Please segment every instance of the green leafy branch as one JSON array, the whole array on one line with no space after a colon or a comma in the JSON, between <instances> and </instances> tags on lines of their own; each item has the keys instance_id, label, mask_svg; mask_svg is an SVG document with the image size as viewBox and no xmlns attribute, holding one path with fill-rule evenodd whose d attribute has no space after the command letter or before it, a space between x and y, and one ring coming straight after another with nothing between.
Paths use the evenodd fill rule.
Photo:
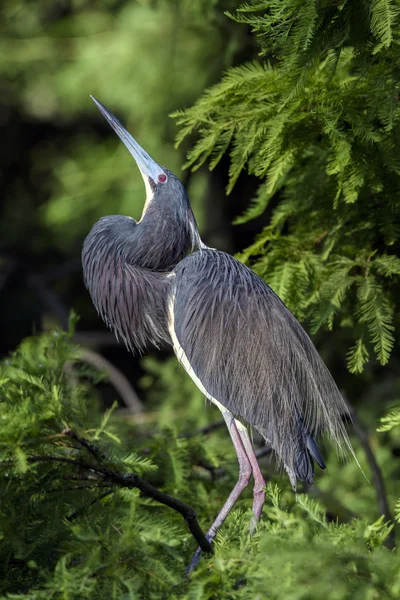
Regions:
<instances>
[{"instance_id":1,"label":"green leafy branch","mask_svg":"<svg viewBox=\"0 0 400 600\"><path fill-rule=\"evenodd\" d=\"M230 156L228 194L244 169L261 180L256 196L249 200L249 208L235 221L241 224L269 210L269 222L252 245L241 253L239 258L253 267L273 288L299 318L310 320L314 332L322 328L347 327L352 338L347 355L347 366L352 373L360 373L373 353L382 365L387 363L394 345L394 316L398 308L394 286L400 275L400 262L395 253L400 240L400 205L397 200L400 188L400 155L398 151L398 132L400 128L400 73L396 66L400 61L399 26L399 5L391 0L374 0L365 3L339 2L316 3L312 0L264 0L243 5L230 17L253 28L261 47L264 62L259 60L232 68L191 107L174 115L180 128L178 143L193 133L197 138L188 154L187 166L196 169L208 161L212 169L227 151Z\"/></svg>"}]
</instances>

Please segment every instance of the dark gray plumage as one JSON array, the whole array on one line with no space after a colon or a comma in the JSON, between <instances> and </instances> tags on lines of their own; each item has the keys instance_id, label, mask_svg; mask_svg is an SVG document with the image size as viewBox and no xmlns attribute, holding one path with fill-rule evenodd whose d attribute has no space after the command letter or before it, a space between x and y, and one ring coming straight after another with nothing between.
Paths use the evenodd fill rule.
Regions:
<instances>
[{"instance_id":1,"label":"dark gray plumage","mask_svg":"<svg viewBox=\"0 0 400 600\"><path fill-rule=\"evenodd\" d=\"M303 328L270 287L252 271L231 256L211 249L205 249L190 255L175 267L174 305L176 337L194 372L210 395L261 433L285 464L299 479L312 483L313 477L312 457L324 469L325 465L313 437L326 431L336 443L347 440L341 417L347 411L344 402L329 372Z\"/></svg>"},{"instance_id":2,"label":"dark gray plumage","mask_svg":"<svg viewBox=\"0 0 400 600\"><path fill-rule=\"evenodd\" d=\"M142 352L148 344L171 343L179 360L206 396L219 407L227 424L239 460L239 480L208 533L210 541L253 474L254 480L253 513L259 519L265 498L265 484L244 422L259 431L283 463L294 488L297 478L313 483L313 460L323 469L325 465L315 440L320 434L327 434L339 449L351 448L342 420L346 406L329 372L303 328L270 287L252 271L229 255L206 247L201 241L185 190L180 182L171 172L154 162L106 108L95 99L97 106L135 158L144 179L147 193L145 206L140 221L117 215L102 218L94 226L84 242L82 257L85 282L97 310L106 323L130 349Z\"/></svg>"},{"instance_id":3,"label":"dark gray plumage","mask_svg":"<svg viewBox=\"0 0 400 600\"><path fill-rule=\"evenodd\" d=\"M179 261L192 251L199 248L201 243L197 230L197 225L184 189L177 177L164 168L168 178L168 192L165 186L156 186L153 181L150 186L154 196L146 208L139 223L127 216L113 215L101 218L94 226L85 240L82 253L82 260L85 283L91 294L94 305L103 319L126 344L130 350L142 351L150 343L157 345L170 339L167 330L165 302L168 285L168 274ZM168 193L174 194L174 204L168 201Z\"/></svg>"}]
</instances>

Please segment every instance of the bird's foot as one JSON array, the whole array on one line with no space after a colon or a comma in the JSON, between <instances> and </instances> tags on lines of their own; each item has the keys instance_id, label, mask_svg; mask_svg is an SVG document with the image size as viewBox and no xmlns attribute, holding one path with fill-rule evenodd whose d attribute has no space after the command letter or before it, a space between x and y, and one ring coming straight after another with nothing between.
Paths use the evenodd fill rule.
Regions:
<instances>
[{"instance_id":1,"label":"bird's foot","mask_svg":"<svg viewBox=\"0 0 400 600\"><path fill-rule=\"evenodd\" d=\"M185 573L188 576L197 566L199 562L201 557L202 551L200 547L198 547L192 558L192 559L188 567L186 568ZM214 538L216 533L212 534L212 532L208 532L205 537L211 544Z\"/></svg>"},{"instance_id":2,"label":"bird's foot","mask_svg":"<svg viewBox=\"0 0 400 600\"><path fill-rule=\"evenodd\" d=\"M192 558L191 562L184 572L188 575L197 567L201 557L202 551L200 547L198 547ZM251 536L255 534L257 530L259 522L259 516L254 514L253 515L249 523L248 534ZM217 532L212 529L205 536L210 543L211 544Z\"/></svg>"},{"instance_id":3,"label":"bird's foot","mask_svg":"<svg viewBox=\"0 0 400 600\"><path fill-rule=\"evenodd\" d=\"M253 536L256 532L258 527L259 521L259 519L254 515L253 515L250 521L248 530L248 534L251 536Z\"/></svg>"}]
</instances>

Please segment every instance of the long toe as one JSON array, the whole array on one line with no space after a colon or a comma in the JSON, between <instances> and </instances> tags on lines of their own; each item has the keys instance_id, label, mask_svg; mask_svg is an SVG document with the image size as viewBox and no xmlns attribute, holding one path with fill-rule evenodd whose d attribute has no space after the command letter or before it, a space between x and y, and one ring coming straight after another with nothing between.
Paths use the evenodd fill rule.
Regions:
<instances>
[{"instance_id":1,"label":"long toe","mask_svg":"<svg viewBox=\"0 0 400 600\"><path fill-rule=\"evenodd\" d=\"M201 557L202 551L200 547L198 547L192 558L190 563L188 567L187 567L185 571L186 575L189 575L197 566L199 562ZM207 534L205 536L210 543L212 543L213 539L215 537L215 533L214 536Z\"/></svg>"}]
</instances>

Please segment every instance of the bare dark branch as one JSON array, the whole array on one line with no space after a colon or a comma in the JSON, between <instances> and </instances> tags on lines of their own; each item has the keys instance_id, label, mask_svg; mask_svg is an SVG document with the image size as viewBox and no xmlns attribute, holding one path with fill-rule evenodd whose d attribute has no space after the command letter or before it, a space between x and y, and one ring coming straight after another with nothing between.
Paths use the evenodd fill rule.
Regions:
<instances>
[{"instance_id":1,"label":"bare dark branch","mask_svg":"<svg viewBox=\"0 0 400 600\"><path fill-rule=\"evenodd\" d=\"M159 490L147 482L136 474L123 474L113 471L105 464L106 456L99 448L86 439L67 428L63 433L84 448L94 457L98 464L93 465L86 462L65 457L51 456L30 456L26 459L31 463L40 462L57 462L70 464L86 471L94 472L102 476L98 483L105 482L115 486L129 488L137 488L146 496L177 511L185 520L191 533L202 550L208 553L212 553L212 547L198 524L196 512L188 505L179 499L170 496ZM0 465L7 466L14 465L13 461L0 462Z\"/></svg>"},{"instance_id":2,"label":"bare dark branch","mask_svg":"<svg viewBox=\"0 0 400 600\"><path fill-rule=\"evenodd\" d=\"M72 439L88 450L107 472L104 479L122 487L135 488L139 489L144 495L153 499L179 512L185 520L192 534L204 552L212 553L211 546L201 529L196 518L197 515L193 509L185 503L180 500L170 496L159 490L147 482L136 474L132 474L126 475L111 471L104 463L106 456L99 448L84 438L73 431L69 429L64 432Z\"/></svg>"},{"instance_id":3,"label":"bare dark branch","mask_svg":"<svg viewBox=\"0 0 400 600\"><path fill-rule=\"evenodd\" d=\"M381 470L377 462L369 442L368 433L354 409L347 400L347 398L343 395L349 412L353 422L355 432L360 441L365 453L371 472L372 479L376 492L378 507L380 514L384 515L387 520L393 522L393 517L390 510L384 481ZM385 541L385 545L392 551L396 546L395 530L392 529Z\"/></svg>"},{"instance_id":4,"label":"bare dark branch","mask_svg":"<svg viewBox=\"0 0 400 600\"><path fill-rule=\"evenodd\" d=\"M71 429L67 428L63 432L66 436L74 440L80 445L86 449L87 449L90 454L98 461L102 464L107 459L107 455L101 451L98 447L94 445L85 438L79 435ZM104 467L108 472L110 472L108 468Z\"/></svg>"},{"instance_id":5,"label":"bare dark branch","mask_svg":"<svg viewBox=\"0 0 400 600\"><path fill-rule=\"evenodd\" d=\"M225 422L223 418L218 420L213 422L201 428L200 428L193 432L186 432L182 433L179 437L186 438L190 438L194 437L198 435L202 435L207 434L211 432L224 426Z\"/></svg>"},{"instance_id":6,"label":"bare dark branch","mask_svg":"<svg viewBox=\"0 0 400 600\"><path fill-rule=\"evenodd\" d=\"M79 345L95 347L108 346L118 346L120 345L118 341L112 332L106 331L76 331L74 337L74 342Z\"/></svg>"},{"instance_id":7,"label":"bare dark branch","mask_svg":"<svg viewBox=\"0 0 400 600\"><path fill-rule=\"evenodd\" d=\"M27 461L31 463L40 462L58 462L70 464L86 470L89 470L100 474L105 475L105 471L104 468L100 467L78 460L65 457L38 455L28 456ZM8 461L8 464L13 464L12 461ZM0 463L4 465L6 463Z\"/></svg>"}]
</instances>

